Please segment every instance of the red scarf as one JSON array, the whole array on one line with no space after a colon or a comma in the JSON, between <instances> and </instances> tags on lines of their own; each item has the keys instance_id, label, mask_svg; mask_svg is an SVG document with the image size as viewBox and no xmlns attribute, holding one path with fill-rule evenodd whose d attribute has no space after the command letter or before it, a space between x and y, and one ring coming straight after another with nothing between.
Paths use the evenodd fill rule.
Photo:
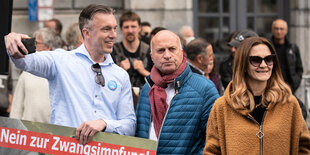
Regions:
<instances>
[{"instance_id":1,"label":"red scarf","mask_svg":"<svg viewBox=\"0 0 310 155\"><path fill-rule=\"evenodd\" d=\"M149 98L151 106L152 114L153 121L156 135L158 138L160 130L160 129L165 115L167 111L168 106L166 102L167 95L164 89L168 86L166 85L174 82L174 79L180 75L185 69L187 65L186 63L186 59L184 56L181 64L177 70L171 74L162 76L159 71L154 65L151 71L150 76L150 77L154 83L149 93Z\"/></svg>"}]
</instances>

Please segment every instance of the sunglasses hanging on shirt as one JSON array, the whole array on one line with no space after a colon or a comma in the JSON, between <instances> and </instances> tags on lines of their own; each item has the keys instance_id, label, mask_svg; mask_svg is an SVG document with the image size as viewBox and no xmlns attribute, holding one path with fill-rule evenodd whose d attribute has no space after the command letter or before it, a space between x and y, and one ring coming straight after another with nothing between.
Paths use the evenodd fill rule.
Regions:
<instances>
[{"instance_id":1,"label":"sunglasses hanging on shirt","mask_svg":"<svg viewBox=\"0 0 310 155\"><path fill-rule=\"evenodd\" d=\"M97 62L95 65L94 63L91 67L91 68L97 75L95 77L95 82L103 87L105 86L105 80L103 75L102 74L101 68L99 64Z\"/></svg>"}]
</instances>

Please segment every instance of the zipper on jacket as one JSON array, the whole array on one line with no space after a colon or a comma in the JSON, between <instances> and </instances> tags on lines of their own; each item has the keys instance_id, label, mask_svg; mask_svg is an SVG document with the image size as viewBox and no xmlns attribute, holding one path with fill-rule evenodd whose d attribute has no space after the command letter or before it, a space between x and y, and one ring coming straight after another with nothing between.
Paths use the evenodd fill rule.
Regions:
<instances>
[{"instance_id":1,"label":"zipper on jacket","mask_svg":"<svg viewBox=\"0 0 310 155\"><path fill-rule=\"evenodd\" d=\"M178 80L177 83L177 88L175 85L175 94L171 100L169 106L168 104L168 109L167 110L163 121L160 129L157 143L157 147L155 148L158 148L160 138L161 134L161 131L164 123L169 110L172 102L174 98L178 93L178 87L180 86L180 82Z\"/></svg>"},{"instance_id":2,"label":"zipper on jacket","mask_svg":"<svg viewBox=\"0 0 310 155\"><path fill-rule=\"evenodd\" d=\"M152 109L151 111L150 115L150 119L149 123L150 121L149 128L151 127L152 119ZM144 77L145 82L147 83L150 88L152 87L148 80L147 81L147 77ZM148 140L150 137L150 132L148 135Z\"/></svg>"},{"instance_id":3,"label":"zipper on jacket","mask_svg":"<svg viewBox=\"0 0 310 155\"><path fill-rule=\"evenodd\" d=\"M264 134L262 130L263 126L264 119L266 114L266 110L263 115L262 121L260 125L254 118L249 115L247 115L247 119L248 118L253 121L257 123L259 126L259 132L255 135L259 138L260 142L260 155L263 155L263 138Z\"/></svg>"}]
</instances>

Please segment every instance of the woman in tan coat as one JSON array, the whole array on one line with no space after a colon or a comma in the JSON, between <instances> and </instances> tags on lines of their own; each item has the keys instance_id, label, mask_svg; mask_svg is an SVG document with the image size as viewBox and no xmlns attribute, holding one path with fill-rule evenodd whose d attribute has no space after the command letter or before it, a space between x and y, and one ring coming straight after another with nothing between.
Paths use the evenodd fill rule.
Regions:
<instances>
[{"instance_id":1,"label":"woman in tan coat","mask_svg":"<svg viewBox=\"0 0 310 155\"><path fill-rule=\"evenodd\" d=\"M243 41L236 51L234 62L233 74L233 78L225 91L224 95L216 101L210 114L207 127L206 145L203 154L227 154L231 155L238 154L304 154L310 154L310 135L308 131L307 126L303 118L299 105L296 99L293 95L288 85L284 81L280 69L279 62L275 54L274 47L264 38L252 37Z\"/></svg>"}]
</instances>

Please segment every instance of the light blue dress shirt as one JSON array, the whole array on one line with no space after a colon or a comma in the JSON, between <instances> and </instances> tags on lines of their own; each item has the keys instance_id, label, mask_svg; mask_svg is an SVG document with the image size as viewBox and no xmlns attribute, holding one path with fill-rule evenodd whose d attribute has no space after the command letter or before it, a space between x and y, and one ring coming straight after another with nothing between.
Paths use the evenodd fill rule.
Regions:
<instances>
[{"instance_id":1,"label":"light blue dress shirt","mask_svg":"<svg viewBox=\"0 0 310 155\"><path fill-rule=\"evenodd\" d=\"M11 58L13 62L18 68L44 78L48 79L49 83L51 110L52 108L50 122L54 124L72 127L77 127L86 121L92 120L103 119L107 124L105 132L115 133L125 135L133 136L135 134L136 120L133 106L133 102L131 88L131 84L127 72L115 64L109 54L105 54L106 60L100 64L105 81L105 86L103 87L95 82L96 73L90 68L94 63L84 45L83 43L80 47L75 50L70 51L66 51L62 49L58 49L54 51L45 51L27 55L25 58L17 59Z\"/></svg>"}]
</instances>

